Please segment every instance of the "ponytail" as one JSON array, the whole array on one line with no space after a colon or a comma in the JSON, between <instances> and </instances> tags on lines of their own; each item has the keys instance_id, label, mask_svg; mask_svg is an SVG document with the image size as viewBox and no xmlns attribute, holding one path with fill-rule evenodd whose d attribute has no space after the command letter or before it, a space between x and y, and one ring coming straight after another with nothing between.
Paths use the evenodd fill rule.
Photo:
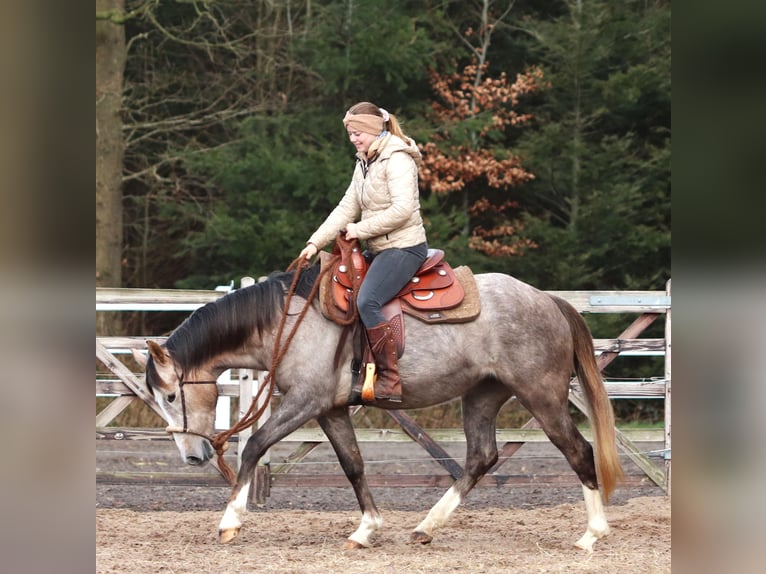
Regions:
<instances>
[{"instance_id":1,"label":"ponytail","mask_svg":"<svg viewBox=\"0 0 766 574\"><path fill-rule=\"evenodd\" d=\"M394 135L402 139L408 146L411 145L411 140L404 134L400 125L398 121L394 115L389 113L389 119L387 123L386 121L387 130Z\"/></svg>"}]
</instances>

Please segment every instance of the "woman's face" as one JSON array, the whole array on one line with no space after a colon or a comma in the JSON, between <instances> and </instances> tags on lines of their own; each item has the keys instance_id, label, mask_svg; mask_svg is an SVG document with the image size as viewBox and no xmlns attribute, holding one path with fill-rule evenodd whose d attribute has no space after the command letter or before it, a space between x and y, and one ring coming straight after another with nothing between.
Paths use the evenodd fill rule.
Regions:
<instances>
[{"instance_id":1,"label":"woman's face","mask_svg":"<svg viewBox=\"0 0 766 574\"><path fill-rule=\"evenodd\" d=\"M350 127L347 130L350 142L354 145L358 152L366 154L375 138L378 136L372 134L358 131Z\"/></svg>"}]
</instances>

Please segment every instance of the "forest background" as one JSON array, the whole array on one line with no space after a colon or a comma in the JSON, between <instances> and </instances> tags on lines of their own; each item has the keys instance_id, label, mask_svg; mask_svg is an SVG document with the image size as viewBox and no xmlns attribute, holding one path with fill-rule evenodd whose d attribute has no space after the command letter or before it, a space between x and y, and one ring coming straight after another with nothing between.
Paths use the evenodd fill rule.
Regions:
<instances>
[{"instance_id":1,"label":"forest background","mask_svg":"<svg viewBox=\"0 0 766 574\"><path fill-rule=\"evenodd\" d=\"M227 0L96 0L96 287L187 288L205 289L286 268L346 190L355 158L340 120L348 106L369 99L397 115L405 131L421 145L425 163L421 173L421 202L430 245L444 249L452 265L470 265L474 272L502 272L549 290L664 290L670 276L671 44L670 2L582 0L535 2L528 0ZM161 335L181 322L176 314L97 315L97 335ZM614 363L608 376L651 376L663 372L655 358ZM613 337L624 325L624 316L589 315L594 336ZM629 401L620 410L625 418L661 418L661 406L652 401Z\"/></svg>"}]
</instances>

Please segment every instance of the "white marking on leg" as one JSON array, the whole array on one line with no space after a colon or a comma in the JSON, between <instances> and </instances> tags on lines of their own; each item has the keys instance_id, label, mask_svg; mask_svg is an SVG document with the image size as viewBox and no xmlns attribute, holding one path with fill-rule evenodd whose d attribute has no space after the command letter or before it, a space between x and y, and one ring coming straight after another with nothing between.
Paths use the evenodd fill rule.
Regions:
<instances>
[{"instance_id":1,"label":"white marking on leg","mask_svg":"<svg viewBox=\"0 0 766 574\"><path fill-rule=\"evenodd\" d=\"M598 489L593 490L583 485L584 500L588 518L588 525L585 533L575 545L589 552L592 552L594 543L599 539L609 534L609 527L606 518L602 501L601 495Z\"/></svg>"},{"instance_id":2,"label":"white marking on leg","mask_svg":"<svg viewBox=\"0 0 766 574\"><path fill-rule=\"evenodd\" d=\"M242 518L247 509L247 503L250 484L248 481L242 488L235 499L229 502L219 526L219 531L231 529L238 530L242 524Z\"/></svg>"},{"instance_id":3,"label":"white marking on leg","mask_svg":"<svg viewBox=\"0 0 766 574\"><path fill-rule=\"evenodd\" d=\"M429 512L425 519L416 527L415 532L422 532L432 537L434 529L444 525L462 500L461 496L454 487L450 488Z\"/></svg>"},{"instance_id":4,"label":"white marking on leg","mask_svg":"<svg viewBox=\"0 0 766 574\"><path fill-rule=\"evenodd\" d=\"M370 547L370 536L376 532L383 524L383 518L377 513L364 512L358 528L348 539L365 547Z\"/></svg>"}]
</instances>

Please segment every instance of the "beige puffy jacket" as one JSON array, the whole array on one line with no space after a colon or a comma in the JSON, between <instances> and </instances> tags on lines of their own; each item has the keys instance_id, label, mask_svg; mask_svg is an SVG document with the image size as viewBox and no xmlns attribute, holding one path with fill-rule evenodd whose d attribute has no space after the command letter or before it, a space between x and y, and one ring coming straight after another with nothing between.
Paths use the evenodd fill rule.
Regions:
<instances>
[{"instance_id":1,"label":"beige puffy jacket","mask_svg":"<svg viewBox=\"0 0 766 574\"><path fill-rule=\"evenodd\" d=\"M408 146L400 137L389 134L373 143L370 150L377 153L369 163L359 153L351 183L337 206L306 243L314 243L319 250L334 241L339 230L345 229L347 224L360 220L357 227L359 238L365 241L367 249L374 254L386 249L410 247L427 241L420 211L418 180L418 165L421 159L420 153L413 140Z\"/></svg>"}]
</instances>

